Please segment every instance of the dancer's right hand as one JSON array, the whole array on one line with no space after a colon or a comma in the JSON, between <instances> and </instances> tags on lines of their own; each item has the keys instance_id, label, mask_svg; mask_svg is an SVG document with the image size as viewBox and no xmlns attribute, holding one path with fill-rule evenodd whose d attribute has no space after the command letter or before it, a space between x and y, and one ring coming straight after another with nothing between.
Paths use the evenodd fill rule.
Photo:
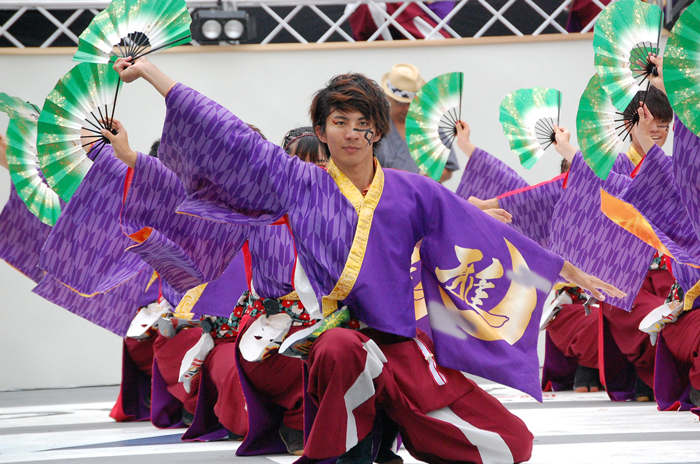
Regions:
<instances>
[{"instance_id":1,"label":"dancer's right hand","mask_svg":"<svg viewBox=\"0 0 700 464\"><path fill-rule=\"evenodd\" d=\"M135 61L133 61L132 57L127 57L125 58L119 58L114 64L113 68L119 75L123 82L128 83L132 82L142 76L143 78L142 69L150 64L146 58L142 57Z\"/></svg>"},{"instance_id":2,"label":"dancer's right hand","mask_svg":"<svg viewBox=\"0 0 700 464\"><path fill-rule=\"evenodd\" d=\"M152 63L143 56L134 61L131 57L120 58L116 61L113 67L115 71L119 74L121 79L126 83L130 83L139 78L143 78L149 82L164 98L176 82L165 74Z\"/></svg>"}]
</instances>

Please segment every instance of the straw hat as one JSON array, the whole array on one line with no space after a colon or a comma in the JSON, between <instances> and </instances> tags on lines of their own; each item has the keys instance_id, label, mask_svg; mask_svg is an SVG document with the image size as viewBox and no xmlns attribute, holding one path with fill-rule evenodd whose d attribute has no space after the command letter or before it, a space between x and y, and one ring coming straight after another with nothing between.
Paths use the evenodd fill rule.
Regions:
<instances>
[{"instance_id":1,"label":"straw hat","mask_svg":"<svg viewBox=\"0 0 700 464\"><path fill-rule=\"evenodd\" d=\"M394 65L389 73L385 74L382 78L381 83L383 89L388 96L397 101L405 103L410 103L415 96L416 93L425 83L421 76L419 71L415 66L405 63L400 63Z\"/></svg>"}]
</instances>

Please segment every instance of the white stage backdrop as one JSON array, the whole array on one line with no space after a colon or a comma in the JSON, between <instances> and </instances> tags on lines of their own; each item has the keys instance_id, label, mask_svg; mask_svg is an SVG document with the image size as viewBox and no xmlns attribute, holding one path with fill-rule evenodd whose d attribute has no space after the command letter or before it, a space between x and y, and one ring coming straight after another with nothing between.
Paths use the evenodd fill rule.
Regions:
<instances>
[{"instance_id":1,"label":"white stage backdrop","mask_svg":"<svg viewBox=\"0 0 700 464\"><path fill-rule=\"evenodd\" d=\"M520 167L516 157L510 151L498 120L500 102L507 93L525 87L553 87L563 92L562 124L574 130L579 98L594 71L590 34L575 39L559 36L537 40L466 39L453 41L455 45L440 45L421 43L374 44L330 46L207 47L197 51L188 47L154 56L152 60L168 74L219 102L246 121L255 124L273 141L279 141L287 130L308 123L308 109L313 93L333 75L348 72L360 72L379 81L395 62L408 62L418 66L426 80L446 72L461 71L465 73L462 116L471 125L473 142L506 162L533 184L558 175L560 158L553 150L529 171ZM0 349L9 365L6 374L0 377L0 390L115 384L120 380L121 339L31 294L32 282L0 261L0 308L3 322L0 329ZM0 91L31 101L40 106L58 79L74 65L69 54L0 54ZM151 143L160 136L164 114L164 100L144 81L124 86L115 115L126 125L133 149L148 151ZM0 169L0 205L5 203L9 189L9 174ZM460 171L446 184L452 191L458 186ZM0 129L4 134L8 119L0 113Z\"/></svg>"}]
</instances>

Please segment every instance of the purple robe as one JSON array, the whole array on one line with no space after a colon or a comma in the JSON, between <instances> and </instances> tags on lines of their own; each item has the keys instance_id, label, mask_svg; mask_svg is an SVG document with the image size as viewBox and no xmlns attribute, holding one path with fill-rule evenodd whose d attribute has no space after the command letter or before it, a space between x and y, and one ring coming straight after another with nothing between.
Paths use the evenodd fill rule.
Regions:
<instances>
[{"instance_id":1,"label":"purple robe","mask_svg":"<svg viewBox=\"0 0 700 464\"><path fill-rule=\"evenodd\" d=\"M9 198L0 215L0 259L4 260L10 265L37 283L41 281L45 273L38 265L41 249L46 239L51 231L51 227L41 222L38 217L31 213L17 193L13 184L11 184Z\"/></svg>"},{"instance_id":2,"label":"purple robe","mask_svg":"<svg viewBox=\"0 0 700 464\"><path fill-rule=\"evenodd\" d=\"M700 308L700 295L696 296L692 301L688 301L693 297L687 292L700 282L700 269L691 266L678 263L672 263L672 271L673 275L682 289L684 290L685 294L687 309L696 309Z\"/></svg>"},{"instance_id":3,"label":"purple robe","mask_svg":"<svg viewBox=\"0 0 700 464\"><path fill-rule=\"evenodd\" d=\"M173 289L183 292L197 285L209 282L194 309L197 314L229 316L238 299L247 288L243 254L238 252L247 240L253 265L252 272L253 285L259 295L271 298L281 297L292 292L291 278L295 260L291 236L284 225L254 227L209 221L190 215L176 213L176 208L185 198L184 190L177 177L156 158L139 155L134 173L129 185L121 221L125 233L136 235L145 228L151 228L145 241L127 248L129 252L137 254L154 268ZM227 312L220 307L223 300L232 306Z\"/></svg>"},{"instance_id":4,"label":"purple robe","mask_svg":"<svg viewBox=\"0 0 700 464\"><path fill-rule=\"evenodd\" d=\"M424 287L429 308L436 308L431 318L435 342L438 360L447 367L468 371L523 390L537 398L541 398L536 343L540 313L546 296L563 265L563 259L542 249L533 242L487 215L438 184L421 176L387 169L384 173L384 189L375 211L359 275L347 297L340 303L348 306L361 321L378 330L414 338L416 326L410 271L413 248L420 239ZM178 175L188 196L178 210L183 213L241 224L257 224L288 216L299 258L318 300L332 292L345 266L358 224L358 213L328 172L290 156L279 147L262 139L244 123L222 107L193 90L178 83L166 96L167 114L159 154L163 163ZM515 286L528 293L524 322L521 314L501 315L488 313L504 299L510 300ZM486 335L471 336L462 327L471 325L461 319L481 318L479 327L500 334L489 342ZM479 250L471 254L473 265L447 278L450 269L460 265L460 249ZM489 295L466 289L474 273L482 275ZM500 331L505 325L523 330L522 336L501 338ZM512 273L523 279L539 280L537 290L526 284L514 284L508 276Z\"/></svg>"},{"instance_id":5,"label":"purple robe","mask_svg":"<svg viewBox=\"0 0 700 464\"><path fill-rule=\"evenodd\" d=\"M129 327L139 307L143 302L144 293L152 274L151 269L146 269L125 283L110 291L91 297L84 297L59 282L47 274L38 286L31 291L36 294L61 307L121 337L125 337Z\"/></svg>"},{"instance_id":6,"label":"purple robe","mask_svg":"<svg viewBox=\"0 0 700 464\"><path fill-rule=\"evenodd\" d=\"M660 411L688 411L695 408L690 399L690 391L691 385L688 379L688 372L684 370L674 358L667 346L662 332L659 333L656 349L654 380L654 395Z\"/></svg>"},{"instance_id":7,"label":"purple robe","mask_svg":"<svg viewBox=\"0 0 700 464\"><path fill-rule=\"evenodd\" d=\"M82 294L89 295L108 291L144 272L148 266L137 256L123 251L134 242L123 234L119 222L119 215L121 210L124 180L127 167L114 156L111 146L106 146L91 168L57 221L42 249L39 266L54 278ZM146 274L151 275L150 270Z\"/></svg>"},{"instance_id":8,"label":"purple robe","mask_svg":"<svg viewBox=\"0 0 700 464\"><path fill-rule=\"evenodd\" d=\"M700 138L691 131L676 117L674 125L674 154L672 160L674 178L681 199L685 206L696 235L700 238Z\"/></svg>"},{"instance_id":9,"label":"purple robe","mask_svg":"<svg viewBox=\"0 0 700 464\"><path fill-rule=\"evenodd\" d=\"M170 300L168 285L183 290L208 282L192 311L198 315L229 317L244 290L248 289L243 253L237 253L247 240L252 267L252 282L257 294L263 297L276 298L289 294L294 290L291 284L295 261L293 240L285 225L255 226L237 225L203 220L191 215L177 214L175 209L186 197L178 179L155 158L139 155L131 180L127 182L128 188L121 219L125 233L138 235L144 228L149 228L148 237L141 244L130 247L128 251L136 253L156 269L164 280L164 295ZM286 451L278 434L268 432L279 428L279 411L254 390L239 368L239 376L248 405L249 431L237 454L246 455ZM226 434L215 415L206 408L216 402L216 389L205 370L200 383L197 412L194 421L184 436L184 440L205 440L222 438ZM167 395L162 395L167 404L173 399ZM156 383L162 380L157 372L154 377Z\"/></svg>"},{"instance_id":10,"label":"purple robe","mask_svg":"<svg viewBox=\"0 0 700 464\"><path fill-rule=\"evenodd\" d=\"M568 184L551 220L551 236L548 248L576 266L627 293L627 297L621 298L608 297L605 302L629 311L646 275L649 264L654 254L654 249L636 237L609 220L601 211L601 188L615 196L632 180L626 172L629 166L623 163L624 171L613 169L606 181L601 181L586 164L580 152L574 157L568 176Z\"/></svg>"},{"instance_id":11,"label":"purple robe","mask_svg":"<svg viewBox=\"0 0 700 464\"><path fill-rule=\"evenodd\" d=\"M128 255L134 257L139 256L157 271L176 292L183 293L194 287L219 278L247 238L246 229L228 224L214 222L187 215L176 214L176 208L186 197L180 183L172 172L165 168L157 158L139 154L132 178L127 183L124 205L120 218L123 232L135 239L139 244L129 240Z\"/></svg>"},{"instance_id":12,"label":"purple robe","mask_svg":"<svg viewBox=\"0 0 700 464\"><path fill-rule=\"evenodd\" d=\"M484 200L494 198L504 193L528 187L528 183L517 174L514 170L498 159L480 148L476 148L465 167L460 183L455 193L466 200L472 196Z\"/></svg>"},{"instance_id":13,"label":"purple robe","mask_svg":"<svg viewBox=\"0 0 700 464\"><path fill-rule=\"evenodd\" d=\"M669 158L657 144L651 148L645 157L636 176L624 190L617 196L621 200L633 206L638 213L648 222L657 238L668 250L676 261L672 267L673 275L686 292L700 281L700 269L695 268L700 262L700 236L698 236L700 216L699 190L697 184L700 178L697 164L700 162L700 139L690 131L676 118L674 129L674 156ZM695 302L691 302L692 307L700 306L700 297Z\"/></svg>"},{"instance_id":14,"label":"purple robe","mask_svg":"<svg viewBox=\"0 0 700 464\"><path fill-rule=\"evenodd\" d=\"M553 217L558 204L564 193L564 187L568 174L561 174L548 181L530 187L526 187L500 194L498 198L499 206L513 215L512 221L509 225L546 248L549 244L552 233L551 226ZM621 154L615 161L612 169L614 173L629 175L635 167L625 154Z\"/></svg>"},{"instance_id":15,"label":"purple robe","mask_svg":"<svg viewBox=\"0 0 700 464\"><path fill-rule=\"evenodd\" d=\"M551 233L550 224L557 204L564 192L563 186L564 174L547 181L536 185L505 193L498 197L499 206L513 215L512 221L509 225L519 232L533 240L543 247L548 246Z\"/></svg>"},{"instance_id":16,"label":"purple robe","mask_svg":"<svg viewBox=\"0 0 700 464\"><path fill-rule=\"evenodd\" d=\"M654 144L645 157L636 176L624 190L616 196L621 200L634 206L637 211L650 223L660 241L665 245L676 261L684 263L700 264L700 237L697 236L689 215L694 206L684 204L680 190L675 181L673 172L672 159L666 155L660 147Z\"/></svg>"},{"instance_id":17,"label":"purple robe","mask_svg":"<svg viewBox=\"0 0 700 464\"><path fill-rule=\"evenodd\" d=\"M234 310L237 303L242 294L248 289L248 283L245 266L243 253L238 253L228 266L219 279L207 283L205 288L196 303L192 308L192 312L196 317L205 316L229 317Z\"/></svg>"}]
</instances>

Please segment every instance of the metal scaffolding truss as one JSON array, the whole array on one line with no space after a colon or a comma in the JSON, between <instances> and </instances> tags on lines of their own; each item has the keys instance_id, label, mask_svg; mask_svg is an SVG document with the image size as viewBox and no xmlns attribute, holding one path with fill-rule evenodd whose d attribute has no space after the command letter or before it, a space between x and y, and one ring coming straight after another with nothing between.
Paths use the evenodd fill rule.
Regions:
<instances>
[{"instance_id":1,"label":"metal scaffolding truss","mask_svg":"<svg viewBox=\"0 0 700 464\"><path fill-rule=\"evenodd\" d=\"M335 40L355 41L349 33L343 29L353 11L362 4L368 5L378 29L367 41L386 39L389 28L394 28L404 39L411 40L444 38L443 31L451 38L463 38L449 23L459 11L469 4L480 4L490 16L486 15L484 24L471 37L482 37L498 22L514 35L521 36L526 35L504 16L518 2L526 4L535 12L539 24L531 35L539 35L547 29L567 35L566 29L561 24L561 15L565 15L575 0L564 0L549 14L534 0L514 0L500 1L478 0L456 0L452 9L446 16L440 17L423 1L405 2L389 14L385 3L372 0L258 0L223 2L235 9L258 8L265 12L277 24L260 40L261 45L271 43L282 31L286 31L297 43L310 43L300 32L293 27L291 21L304 9L309 9L328 27L315 42L323 43L335 35ZM0 39L5 37L14 47L23 48L27 46L10 32L11 27L29 11L35 10L48 20L55 29L41 44L40 49L54 45L57 39L64 35L77 45L79 35L69 28L76 20L86 14L93 16L108 5L109 1L75 0L71 1L55 0L36 0L32 1L0 1L0 10L4 10L6 20L0 27ZM416 37L402 26L397 19L412 2L436 24L423 31L423 37ZM187 0L189 11L199 8L216 7L217 1ZM330 5L345 7L339 19L333 19L321 9ZM66 17L66 9L73 12L66 19L60 20L54 15L57 10L61 10L61 18ZM665 6L667 15L673 11L673 1L667 0ZM585 26L582 32L592 31L596 18ZM602 10L606 5L600 0L591 1ZM282 6L285 11L291 9L287 14L279 14Z\"/></svg>"}]
</instances>

